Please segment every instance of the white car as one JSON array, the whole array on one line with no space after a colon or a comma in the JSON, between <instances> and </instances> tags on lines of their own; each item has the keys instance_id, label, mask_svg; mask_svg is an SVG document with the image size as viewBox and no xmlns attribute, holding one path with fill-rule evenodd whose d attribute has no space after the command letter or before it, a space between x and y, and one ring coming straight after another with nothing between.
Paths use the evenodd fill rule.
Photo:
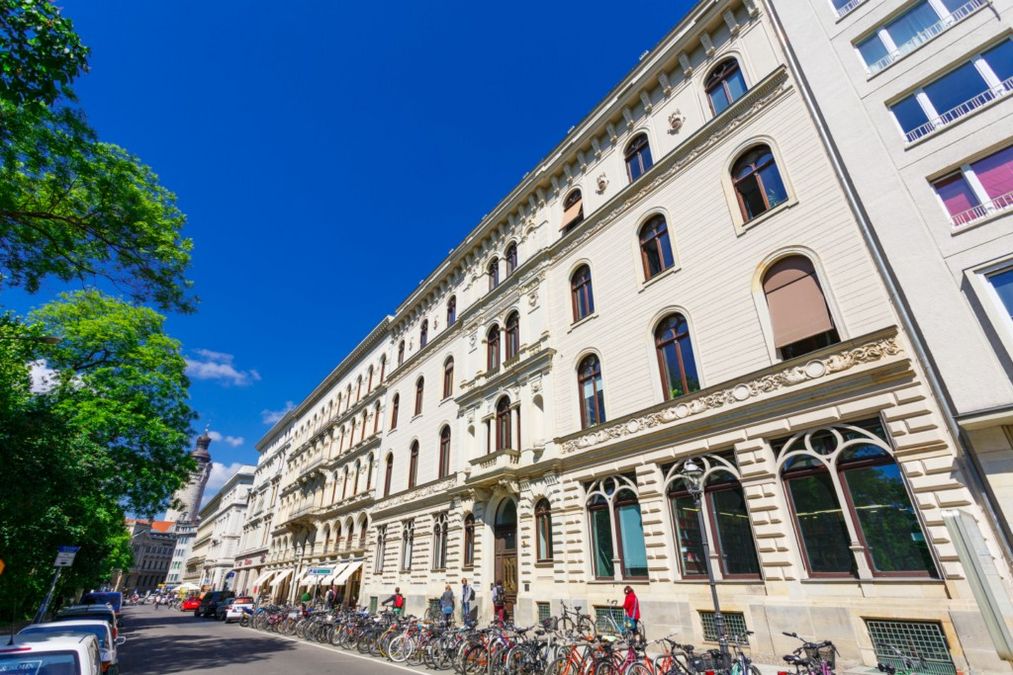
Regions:
<instances>
[{"instance_id":1,"label":"white car","mask_svg":"<svg viewBox=\"0 0 1013 675\"><path fill-rule=\"evenodd\" d=\"M112 675L118 674L118 656L117 647L121 645L126 641L126 637L121 636L114 639L109 625L105 620L68 620L55 622L32 624L21 630L14 639L19 642L33 642L44 641L51 637L62 636L94 635L98 641L102 664L102 671Z\"/></svg>"},{"instance_id":2,"label":"white car","mask_svg":"<svg viewBox=\"0 0 1013 675\"><path fill-rule=\"evenodd\" d=\"M225 613L224 620L226 623L242 620L243 614L253 610L254 604L253 597L243 597L238 597L231 601Z\"/></svg>"},{"instance_id":3,"label":"white car","mask_svg":"<svg viewBox=\"0 0 1013 675\"><path fill-rule=\"evenodd\" d=\"M34 642L18 642L0 647L0 673L17 673L21 675L102 675L101 657L98 642L94 635L50 637L42 641Z\"/></svg>"}]
</instances>

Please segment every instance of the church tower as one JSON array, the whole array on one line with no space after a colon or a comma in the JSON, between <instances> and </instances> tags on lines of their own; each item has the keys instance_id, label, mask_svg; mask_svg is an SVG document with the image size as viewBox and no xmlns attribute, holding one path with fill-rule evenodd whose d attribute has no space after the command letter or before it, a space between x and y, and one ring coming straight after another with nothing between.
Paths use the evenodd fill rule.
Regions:
<instances>
[{"instance_id":1,"label":"church tower","mask_svg":"<svg viewBox=\"0 0 1013 675\"><path fill-rule=\"evenodd\" d=\"M180 488L173 496L173 502L166 514L165 520L180 522L197 522L201 503L206 485L208 481L211 469L211 457L208 450L211 440L206 428L204 432L196 441L196 446L190 454L197 461L197 468L188 483ZM178 504L179 508L174 508Z\"/></svg>"}]
</instances>

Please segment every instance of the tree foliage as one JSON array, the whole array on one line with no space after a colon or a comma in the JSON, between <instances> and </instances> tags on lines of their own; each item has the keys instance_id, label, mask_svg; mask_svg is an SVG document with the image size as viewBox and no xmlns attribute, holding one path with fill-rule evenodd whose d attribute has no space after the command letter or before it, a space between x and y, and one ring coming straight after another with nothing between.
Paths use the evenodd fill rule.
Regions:
<instances>
[{"instance_id":1,"label":"tree foliage","mask_svg":"<svg viewBox=\"0 0 1013 675\"><path fill-rule=\"evenodd\" d=\"M195 301L186 275L193 243L181 233L186 219L176 206L175 196L162 185L151 169L125 150L99 140L75 104L70 83L86 66L87 51L67 20L47 0L0 0L0 187L0 273L3 283L37 291L43 279L52 276L65 281L100 277L111 280L137 301L150 301L164 309L193 311Z\"/></svg>"},{"instance_id":2,"label":"tree foliage","mask_svg":"<svg viewBox=\"0 0 1013 675\"><path fill-rule=\"evenodd\" d=\"M194 468L187 452L192 412L187 405L187 380L179 343L163 333L164 318L149 308L137 307L91 290L65 295L33 313L29 324L7 315L0 323L0 470L4 497L0 501L0 552L8 567L0 579L0 609L13 606L26 613L43 595L57 545L70 544L83 547L60 588L90 587L109 575L112 568L130 565L129 538L124 529L125 510L141 514L157 514ZM43 363L53 372L45 388L31 378L32 364L38 369ZM64 338L58 345L46 345L31 338L51 334Z\"/></svg>"}]
</instances>

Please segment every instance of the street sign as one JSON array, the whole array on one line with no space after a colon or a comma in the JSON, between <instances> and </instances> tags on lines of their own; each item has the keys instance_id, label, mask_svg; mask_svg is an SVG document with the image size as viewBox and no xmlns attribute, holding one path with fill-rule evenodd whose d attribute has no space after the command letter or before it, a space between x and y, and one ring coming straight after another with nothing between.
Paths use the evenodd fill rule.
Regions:
<instances>
[{"instance_id":1,"label":"street sign","mask_svg":"<svg viewBox=\"0 0 1013 675\"><path fill-rule=\"evenodd\" d=\"M311 567L308 571L309 575L323 576L330 575L333 571L333 569L328 567Z\"/></svg>"},{"instance_id":2,"label":"street sign","mask_svg":"<svg viewBox=\"0 0 1013 675\"><path fill-rule=\"evenodd\" d=\"M54 567L60 568L63 567L71 567L74 561L76 554L80 549L80 547L74 546L59 546L57 556L54 562Z\"/></svg>"},{"instance_id":3,"label":"street sign","mask_svg":"<svg viewBox=\"0 0 1013 675\"><path fill-rule=\"evenodd\" d=\"M226 580L235 576L235 571L229 571L225 576Z\"/></svg>"}]
</instances>

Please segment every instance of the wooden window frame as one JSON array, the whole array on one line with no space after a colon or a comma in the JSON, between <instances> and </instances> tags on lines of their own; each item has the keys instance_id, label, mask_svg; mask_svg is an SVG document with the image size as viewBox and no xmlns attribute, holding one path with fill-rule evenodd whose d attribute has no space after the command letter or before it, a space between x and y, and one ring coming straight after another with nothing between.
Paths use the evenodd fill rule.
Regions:
<instances>
[{"instance_id":1,"label":"wooden window frame","mask_svg":"<svg viewBox=\"0 0 1013 675\"><path fill-rule=\"evenodd\" d=\"M740 209L740 213L743 219L743 223L747 223L776 208L770 204L760 171L769 166L773 165L780 177L781 172L774 154L769 145L761 144L750 148L741 155L732 166L731 174L733 189ZM755 180L758 192L763 199L764 209L755 215L749 215L744 201L739 186L751 179ZM770 160L761 164L745 161L754 155L761 154L764 148L770 156ZM739 171L746 163L752 168L747 176L737 177ZM787 186L782 175L781 182L787 193Z\"/></svg>"},{"instance_id":2,"label":"wooden window frame","mask_svg":"<svg viewBox=\"0 0 1013 675\"><path fill-rule=\"evenodd\" d=\"M450 471L450 458L452 435L451 430L449 426L444 426L440 433L439 450L438 477L442 479L448 476Z\"/></svg>"},{"instance_id":3,"label":"wooden window frame","mask_svg":"<svg viewBox=\"0 0 1013 675\"><path fill-rule=\"evenodd\" d=\"M443 399L450 398L453 394L453 384L454 362L453 358L451 357L444 363L443 380Z\"/></svg>"},{"instance_id":4,"label":"wooden window frame","mask_svg":"<svg viewBox=\"0 0 1013 675\"><path fill-rule=\"evenodd\" d=\"M367 395L372 392L373 386L374 367L371 364L368 369Z\"/></svg>"},{"instance_id":5,"label":"wooden window frame","mask_svg":"<svg viewBox=\"0 0 1013 675\"><path fill-rule=\"evenodd\" d=\"M511 449L512 440L511 419L511 402L509 398L504 396L497 403L496 408L495 419L496 451Z\"/></svg>"},{"instance_id":6,"label":"wooden window frame","mask_svg":"<svg viewBox=\"0 0 1013 675\"><path fill-rule=\"evenodd\" d=\"M674 267L675 256L672 251L670 237L666 219L661 214L657 214L645 222L641 227L638 233L638 237L645 281L649 280ZM648 248L654 248L662 267L656 272L651 272L648 254ZM667 245L668 256L672 259L672 265L666 265L665 258L665 249ZM645 233L648 229L652 230L651 234L645 238Z\"/></svg>"},{"instance_id":7,"label":"wooden window frame","mask_svg":"<svg viewBox=\"0 0 1013 675\"><path fill-rule=\"evenodd\" d=\"M829 478L830 472L821 462L821 466L785 471L780 476L792 520L793 527L799 547L803 565L809 577L816 579L858 579L859 575L853 551L851 552L852 558L853 572L817 572L813 570L809 559L809 555L800 525L792 491L789 486L790 481L811 476L820 473L827 473ZM834 496L844 514L845 506L840 503L839 495L834 489Z\"/></svg>"},{"instance_id":8,"label":"wooden window frame","mask_svg":"<svg viewBox=\"0 0 1013 675\"><path fill-rule=\"evenodd\" d=\"M571 287L571 300L573 316L573 322L575 323L593 314L595 310L594 305L592 279L592 274L588 265L581 265L574 272L570 279ZM580 311L580 299L583 298L588 311L582 315ZM582 273L586 273L583 278L578 278Z\"/></svg>"},{"instance_id":9,"label":"wooden window frame","mask_svg":"<svg viewBox=\"0 0 1013 675\"><path fill-rule=\"evenodd\" d=\"M380 364L379 383L381 386L384 382L386 361L386 355L382 355L380 360Z\"/></svg>"},{"instance_id":10,"label":"wooden window frame","mask_svg":"<svg viewBox=\"0 0 1013 675\"><path fill-rule=\"evenodd\" d=\"M384 497L390 496L391 483L393 467L393 454L388 454L386 461L384 491Z\"/></svg>"},{"instance_id":11,"label":"wooden window frame","mask_svg":"<svg viewBox=\"0 0 1013 675\"><path fill-rule=\"evenodd\" d=\"M447 318L446 324L448 328L453 325L456 321L456 296L451 296L447 303Z\"/></svg>"},{"instance_id":12,"label":"wooden window frame","mask_svg":"<svg viewBox=\"0 0 1013 675\"><path fill-rule=\"evenodd\" d=\"M619 560L620 572L622 580L649 580L649 572L644 575L633 575L627 574L625 556L622 543L622 532L621 523L619 519L619 507L635 504L639 507L639 497L629 487L619 487L616 492L616 495L611 504L614 529L614 538L616 550ZM620 497L624 492L633 496L626 499ZM643 519L643 514L641 510L641 519ZM646 550L646 538L644 544Z\"/></svg>"},{"instance_id":13,"label":"wooden window frame","mask_svg":"<svg viewBox=\"0 0 1013 675\"><path fill-rule=\"evenodd\" d=\"M469 513L464 520L463 563L463 568L471 570L474 566L475 540L475 520L473 514Z\"/></svg>"},{"instance_id":14,"label":"wooden window frame","mask_svg":"<svg viewBox=\"0 0 1013 675\"><path fill-rule=\"evenodd\" d=\"M650 144L649 139L646 133L642 132L633 137L627 145L624 151L624 161L629 181L631 184L637 180L653 167L653 155L650 150ZM651 156L650 164L645 165L642 149L646 147ZM635 178L633 176L632 163L635 160L640 169L640 175Z\"/></svg>"},{"instance_id":15,"label":"wooden window frame","mask_svg":"<svg viewBox=\"0 0 1013 675\"><path fill-rule=\"evenodd\" d=\"M495 257L487 264L487 271L489 282L489 286L488 290L491 291L497 288L501 282L499 270L499 257Z\"/></svg>"},{"instance_id":16,"label":"wooden window frame","mask_svg":"<svg viewBox=\"0 0 1013 675\"><path fill-rule=\"evenodd\" d=\"M397 428L399 411L400 398L399 393L395 393L392 399L391 408L391 424L390 429L393 430Z\"/></svg>"},{"instance_id":17,"label":"wooden window frame","mask_svg":"<svg viewBox=\"0 0 1013 675\"><path fill-rule=\"evenodd\" d=\"M722 88L729 102L727 108L732 106L737 99L733 97L727 82L729 76L737 72L742 76L743 84L745 88L745 76L736 58L728 58L723 61L713 68L705 81L704 89L712 115L716 115L721 114L714 110L713 101L711 97L711 92L719 87ZM748 91L747 87L742 95Z\"/></svg>"},{"instance_id":18,"label":"wooden window frame","mask_svg":"<svg viewBox=\"0 0 1013 675\"><path fill-rule=\"evenodd\" d=\"M378 401L374 407L374 422L373 435L379 434L382 414L381 413L380 403Z\"/></svg>"},{"instance_id":19,"label":"wooden window frame","mask_svg":"<svg viewBox=\"0 0 1013 675\"><path fill-rule=\"evenodd\" d=\"M420 377L417 379L415 387L416 391L414 410L414 416L422 415L424 391L424 377Z\"/></svg>"},{"instance_id":20,"label":"wooden window frame","mask_svg":"<svg viewBox=\"0 0 1013 675\"><path fill-rule=\"evenodd\" d=\"M518 268L518 248L516 243L511 243L507 248L504 255L505 267L505 277L509 277Z\"/></svg>"},{"instance_id":21,"label":"wooden window frame","mask_svg":"<svg viewBox=\"0 0 1013 675\"><path fill-rule=\"evenodd\" d=\"M536 534L536 556L537 562L553 562L554 556L552 534L551 511L551 506L546 498L542 497L536 505L535 510ZM547 550L543 550L542 544L543 538Z\"/></svg>"},{"instance_id":22,"label":"wooden window frame","mask_svg":"<svg viewBox=\"0 0 1013 675\"><path fill-rule=\"evenodd\" d=\"M571 221L563 226L564 232L568 232L584 221L584 216L582 198L582 192L580 188L575 188L568 193L564 199L563 204L564 215L569 208L580 202L581 206L577 216Z\"/></svg>"},{"instance_id":23,"label":"wooden window frame","mask_svg":"<svg viewBox=\"0 0 1013 675\"><path fill-rule=\"evenodd\" d=\"M428 343L428 319L423 319L420 326L420 349L424 348Z\"/></svg>"},{"instance_id":24,"label":"wooden window frame","mask_svg":"<svg viewBox=\"0 0 1013 675\"><path fill-rule=\"evenodd\" d=\"M419 445L417 441L413 441L410 447L410 457L408 473L408 489L414 489L417 485L418 460L419 456Z\"/></svg>"},{"instance_id":25,"label":"wooden window frame","mask_svg":"<svg viewBox=\"0 0 1013 675\"><path fill-rule=\"evenodd\" d=\"M600 359L594 354L589 354L582 359L578 365L577 373L578 393L578 398L580 410L581 428L586 429L592 426L596 426L605 422L605 410L599 406L598 394L604 395L604 390ZM592 381L594 395L593 399L597 422L589 425L584 395L584 386L587 381ZM594 369L589 374L585 374L585 366L591 359L594 363ZM601 389L597 386L601 382Z\"/></svg>"},{"instance_id":26,"label":"wooden window frame","mask_svg":"<svg viewBox=\"0 0 1013 675\"><path fill-rule=\"evenodd\" d=\"M595 539L595 530L593 526L594 519L591 514L597 511L604 511L608 514L612 507L608 500L601 498L599 503L586 504L586 510L588 515L589 537L589 542L592 547L591 562L592 572L596 581L617 581L616 571L614 562L617 552L614 548L620 543L616 539L614 530L610 530L609 536L611 537L610 543L613 549L612 553L613 571L612 575L606 576L599 574L596 563L597 557L593 550ZM615 526L615 520L612 516L612 521L613 529ZM622 570L620 566L620 575Z\"/></svg>"},{"instance_id":27,"label":"wooden window frame","mask_svg":"<svg viewBox=\"0 0 1013 675\"><path fill-rule=\"evenodd\" d=\"M403 364L405 355L405 343L402 339L399 344L398 351L398 357L397 355L398 362L397 366L401 366Z\"/></svg>"},{"instance_id":28,"label":"wooden window frame","mask_svg":"<svg viewBox=\"0 0 1013 675\"><path fill-rule=\"evenodd\" d=\"M500 329L498 325L493 325L486 334L487 360L487 371L492 372L497 371L500 367L501 362L500 345Z\"/></svg>"},{"instance_id":29,"label":"wooden window frame","mask_svg":"<svg viewBox=\"0 0 1013 675\"><path fill-rule=\"evenodd\" d=\"M683 385L684 395L691 393L689 386L682 350L679 341L682 334L677 333L670 339L661 340L658 335L662 325L672 317L679 317L685 326L684 337L692 343L692 338L689 328L689 323L681 313L673 313L662 318L655 330L654 336L656 352L659 365L659 372L662 383L663 394L666 401L675 399L671 394L667 360L664 356L664 346L670 342L676 345L676 354L680 370L680 379Z\"/></svg>"},{"instance_id":30,"label":"wooden window frame","mask_svg":"<svg viewBox=\"0 0 1013 675\"><path fill-rule=\"evenodd\" d=\"M508 316L505 323L505 360L509 361L518 355L520 349L519 328L519 322L520 320L519 313L515 311Z\"/></svg>"}]
</instances>

